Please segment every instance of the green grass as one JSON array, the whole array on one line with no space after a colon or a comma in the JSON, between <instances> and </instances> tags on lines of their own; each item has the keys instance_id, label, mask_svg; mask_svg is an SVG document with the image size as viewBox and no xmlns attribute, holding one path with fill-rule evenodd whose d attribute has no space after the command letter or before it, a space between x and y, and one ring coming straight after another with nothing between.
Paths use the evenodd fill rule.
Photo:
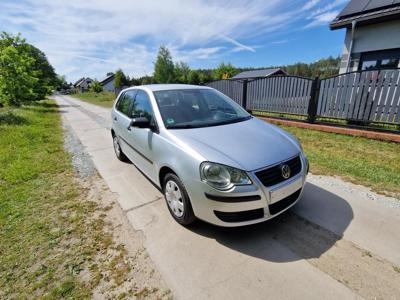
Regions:
<instances>
[{"instance_id":1,"label":"green grass","mask_svg":"<svg viewBox=\"0 0 400 300\"><path fill-rule=\"evenodd\" d=\"M279 126L295 135L300 140L306 154L310 161L311 172L316 174L331 175L338 175L349 181L371 187L374 191L394 196L400 200L400 144L393 143L374 140L361 137L356 137L339 134L329 133L314 130L283 126Z\"/></svg>"},{"instance_id":2,"label":"green grass","mask_svg":"<svg viewBox=\"0 0 400 300\"><path fill-rule=\"evenodd\" d=\"M98 93L92 92L88 92L73 94L72 96L84 101L97 105L104 107L112 107L113 103L116 98L116 97L115 93L103 91L104 92Z\"/></svg>"},{"instance_id":3,"label":"green grass","mask_svg":"<svg viewBox=\"0 0 400 300\"><path fill-rule=\"evenodd\" d=\"M51 101L11 110L0 108L0 299L16 298L20 299L35 298L51 299L68 298L87 298L91 296L92 289L97 283L92 279L82 281L79 275L82 270L89 268L98 253L109 246L110 236L104 232L104 225L99 219L90 218L98 208L93 201L84 200L86 190L76 183L69 156L63 148L63 135L57 106Z\"/></svg>"}]
</instances>

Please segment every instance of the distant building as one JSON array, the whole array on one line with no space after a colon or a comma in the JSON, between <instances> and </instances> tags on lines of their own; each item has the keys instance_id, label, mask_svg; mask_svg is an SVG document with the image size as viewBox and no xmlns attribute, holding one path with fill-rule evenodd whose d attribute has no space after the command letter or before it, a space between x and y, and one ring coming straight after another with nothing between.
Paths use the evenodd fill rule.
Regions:
<instances>
[{"instance_id":1,"label":"distant building","mask_svg":"<svg viewBox=\"0 0 400 300\"><path fill-rule=\"evenodd\" d=\"M74 86L75 92L84 92L88 90L90 86L90 84L94 81L90 78L87 78L83 77L79 79L79 80L75 82Z\"/></svg>"},{"instance_id":2,"label":"distant building","mask_svg":"<svg viewBox=\"0 0 400 300\"><path fill-rule=\"evenodd\" d=\"M232 79L251 79L263 77L268 77L276 75L287 75L282 69L276 68L272 68L274 69L265 69L246 71L242 72L231 78Z\"/></svg>"},{"instance_id":3,"label":"distant building","mask_svg":"<svg viewBox=\"0 0 400 300\"><path fill-rule=\"evenodd\" d=\"M103 89L103 91L106 91L115 92L115 74L111 74L101 81L100 84L102 85Z\"/></svg>"},{"instance_id":4,"label":"distant building","mask_svg":"<svg viewBox=\"0 0 400 300\"><path fill-rule=\"evenodd\" d=\"M346 28L346 33L342 58L340 68L340 73L362 70L387 69L400 67L400 0L351 0L339 15L331 22L330 27L333 30Z\"/></svg>"}]
</instances>

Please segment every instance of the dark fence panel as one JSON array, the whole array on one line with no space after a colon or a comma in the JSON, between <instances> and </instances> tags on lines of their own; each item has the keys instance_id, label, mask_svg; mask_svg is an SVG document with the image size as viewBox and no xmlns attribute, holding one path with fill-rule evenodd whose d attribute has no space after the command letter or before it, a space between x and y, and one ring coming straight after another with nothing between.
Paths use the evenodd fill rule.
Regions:
<instances>
[{"instance_id":1,"label":"dark fence panel","mask_svg":"<svg viewBox=\"0 0 400 300\"><path fill-rule=\"evenodd\" d=\"M294 76L274 76L276 77L261 78L253 81L249 81L247 85L247 109L253 110L302 115L307 115L313 81L312 79Z\"/></svg>"},{"instance_id":2,"label":"dark fence panel","mask_svg":"<svg viewBox=\"0 0 400 300\"><path fill-rule=\"evenodd\" d=\"M243 104L243 81L233 80L221 80L217 81L214 81L207 84L207 86L211 87L223 93L232 99L236 102L241 105Z\"/></svg>"},{"instance_id":3,"label":"dark fence panel","mask_svg":"<svg viewBox=\"0 0 400 300\"><path fill-rule=\"evenodd\" d=\"M294 76L278 76L248 80L221 80L206 84L220 91L228 96L248 110L300 115L307 116L308 122L314 122L316 118L333 118L368 123L372 122L398 124L400 123L400 69L392 69L388 70L381 70L345 73L321 80L317 78L313 79Z\"/></svg>"},{"instance_id":4,"label":"dark fence panel","mask_svg":"<svg viewBox=\"0 0 400 300\"><path fill-rule=\"evenodd\" d=\"M399 123L400 119L400 69L394 69L392 70L384 70L347 73L321 80L317 112L317 116L369 122Z\"/></svg>"}]
</instances>

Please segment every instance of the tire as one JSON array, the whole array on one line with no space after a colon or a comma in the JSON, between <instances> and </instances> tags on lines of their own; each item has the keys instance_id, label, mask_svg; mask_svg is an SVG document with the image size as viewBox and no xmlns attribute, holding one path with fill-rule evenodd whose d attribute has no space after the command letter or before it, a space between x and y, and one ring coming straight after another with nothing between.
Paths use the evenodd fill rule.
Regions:
<instances>
[{"instance_id":1,"label":"tire","mask_svg":"<svg viewBox=\"0 0 400 300\"><path fill-rule=\"evenodd\" d=\"M175 220L180 224L184 226L187 226L193 223L196 219L195 215L194 215L189 196L184 186L179 177L172 173L168 173L164 178L163 183L163 191L167 206L170 213Z\"/></svg>"},{"instance_id":2,"label":"tire","mask_svg":"<svg viewBox=\"0 0 400 300\"><path fill-rule=\"evenodd\" d=\"M116 155L116 156L120 161L124 162L128 162L129 160L124 153L123 153L121 148L120 145L118 137L114 134L113 135L113 145L114 151Z\"/></svg>"}]
</instances>

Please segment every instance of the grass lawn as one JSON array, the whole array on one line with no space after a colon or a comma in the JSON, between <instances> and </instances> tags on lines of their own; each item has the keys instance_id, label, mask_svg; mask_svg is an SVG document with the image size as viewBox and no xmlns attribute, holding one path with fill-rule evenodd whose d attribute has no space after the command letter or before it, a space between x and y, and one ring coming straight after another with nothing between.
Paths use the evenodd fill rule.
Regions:
<instances>
[{"instance_id":1,"label":"grass lawn","mask_svg":"<svg viewBox=\"0 0 400 300\"><path fill-rule=\"evenodd\" d=\"M89 217L98 209L95 201L81 201L85 194L85 190L75 182L69 154L63 149L63 135L57 106L51 101L11 110L0 109L0 299L16 299L39 298L43 299L76 298L89 298L98 278L91 278L83 283L78 274L95 259L97 254L109 245L111 237L103 232L104 226L101 221Z\"/></svg>"},{"instance_id":2,"label":"grass lawn","mask_svg":"<svg viewBox=\"0 0 400 300\"><path fill-rule=\"evenodd\" d=\"M77 93L70 96L72 96L84 101L104 107L112 107L113 103L116 98L115 94L116 93L103 91L103 92L99 93L91 92Z\"/></svg>"},{"instance_id":3,"label":"grass lawn","mask_svg":"<svg viewBox=\"0 0 400 300\"><path fill-rule=\"evenodd\" d=\"M380 141L364 138L331 133L327 133L314 130L283 126L279 126L295 135L301 142L305 152L310 160L310 171L315 174L332 175L338 175L349 181L371 187L374 191L394 196L400 200L400 144Z\"/></svg>"}]
</instances>

